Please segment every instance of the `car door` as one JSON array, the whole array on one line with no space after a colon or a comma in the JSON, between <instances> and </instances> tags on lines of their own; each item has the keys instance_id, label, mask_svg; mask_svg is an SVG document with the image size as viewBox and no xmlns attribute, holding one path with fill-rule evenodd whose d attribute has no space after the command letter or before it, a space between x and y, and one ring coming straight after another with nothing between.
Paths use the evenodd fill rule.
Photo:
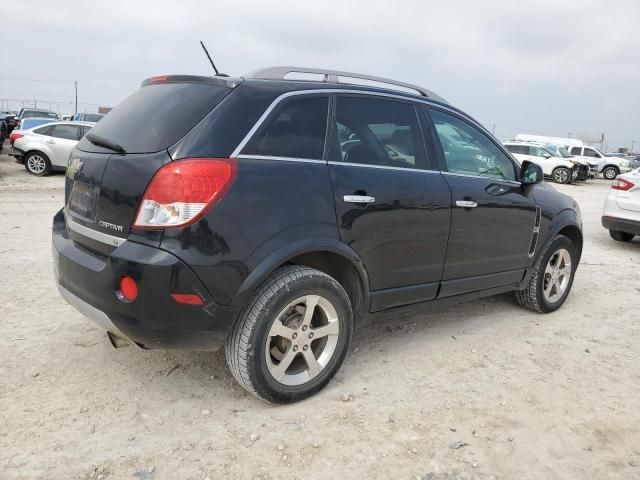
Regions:
<instances>
[{"instance_id":1,"label":"car door","mask_svg":"<svg viewBox=\"0 0 640 480\"><path fill-rule=\"evenodd\" d=\"M534 163L540 165L543 170L543 173L548 176L551 176L554 168L555 163L550 154L541 148L536 146L529 146L529 152L530 160Z\"/></svg>"},{"instance_id":2,"label":"car door","mask_svg":"<svg viewBox=\"0 0 640 480\"><path fill-rule=\"evenodd\" d=\"M52 153L50 160L52 165L60 167L66 166L71 151L80 138L80 131L79 126L67 124L59 124L57 125L53 125L45 142Z\"/></svg>"},{"instance_id":3,"label":"car door","mask_svg":"<svg viewBox=\"0 0 640 480\"><path fill-rule=\"evenodd\" d=\"M523 189L518 179L519 169L494 139L476 123L460 114L433 107L424 110L431 119L435 139L439 148L440 165L452 192L451 225L439 298L506 285L514 284L522 280L529 257L529 251L535 226L536 206L531 189Z\"/></svg>"},{"instance_id":4,"label":"car door","mask_svg":"<svg viewBox=\"0 0 640 480\"><path fill-rule=\"evenodd\" d=\"M416 107L409 101L397 100L382 96L341 94L334 97L335 104L329 150L329 167L334 189L336 213L341 239L358 253L368 273L371 293L371 310L375 311L394 306L432 299L436 296L441 278L449 228L451 193L433 158L428 162L421 124Z\"/></svg>"}]
</instances>

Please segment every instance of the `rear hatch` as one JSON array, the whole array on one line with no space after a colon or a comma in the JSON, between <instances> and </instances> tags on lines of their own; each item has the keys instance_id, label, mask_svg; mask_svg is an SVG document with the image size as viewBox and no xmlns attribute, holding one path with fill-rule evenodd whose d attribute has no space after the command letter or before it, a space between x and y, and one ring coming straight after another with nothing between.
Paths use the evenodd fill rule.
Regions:
<instances>
[{"instance_id":1,"label":"rear hatch","mask_svg":"<svg viewBox=\"0 0 640 480\"><path fill-rule=\"evenodd\" d=\"M71 153L67 169L65 195L65 214L71 230L75 231L74 240L95 248L95 240L115 246L128 236L131 225L144 192L155 172L163 165L172 160L167 150L199 123L231 90L234 84L227 80L209 77L163 76L144 81L140 89L126 99L101 120L78 144Z\"/></svg>"}]
</instances>

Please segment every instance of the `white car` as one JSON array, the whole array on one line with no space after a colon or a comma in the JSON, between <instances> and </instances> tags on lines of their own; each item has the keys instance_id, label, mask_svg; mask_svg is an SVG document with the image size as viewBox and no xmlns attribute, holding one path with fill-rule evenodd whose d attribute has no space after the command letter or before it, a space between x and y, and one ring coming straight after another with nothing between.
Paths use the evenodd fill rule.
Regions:
<instances>
[{"instance_id":1,"label":"white car","mask_svg":"<svg viewBox=\"0 0 640 480\"><path fill-rule=\"evenodd\" d=\"M14 156L19 163L24 163L26 170L30 173L37 176L45 176L53 170L65 170L70 153L73 148L78 142L95 124L88 122L70 122L60 121L46 124L26 130L21 130L14 141L12 151L10 155Z\"/></svg>"},{"instance_id":2,"label":"white car","mask_svg":"<svg viewBox=\"0 0 640 480\"><path fill-rule=\"evenodd\" d=\"M504 143L505 147L511 152L518 162L528 161L538 164L542 169L545 176L551 178L554 182L564 184L576 180L579 172L577 166L571 160L557 156L553 156L551 152L546 149L540 144L529 142L508 141Z\"/></svg>"},{"instance_id":3,"label":"white car","mask_svg":"<svg viewBox=\"0 0 640 480\"><path fill-rule=\"evenodd\" d=\"M629 241L636 235L640 235L640 169L636 169L628 173L619 176L612 182L612 187L605 200L602 218L602 225L609 230L611 237L616 240L624 242Z\"/></svg>"},{"instance_id":4,"label":"white car","mask_svg":"<svg viewBox=\"0 0 640 480\"><path fill-rule=\"evenodd\" d=\"M597 165L597 172L602 174L604 178L611 180L615 179L617 175L630 171L630 163L627 159L611 156L607 156L597 150L596 148L587 146L572 146L569 152L580 160L584 160Z\"/></svg>"}]
</instances>

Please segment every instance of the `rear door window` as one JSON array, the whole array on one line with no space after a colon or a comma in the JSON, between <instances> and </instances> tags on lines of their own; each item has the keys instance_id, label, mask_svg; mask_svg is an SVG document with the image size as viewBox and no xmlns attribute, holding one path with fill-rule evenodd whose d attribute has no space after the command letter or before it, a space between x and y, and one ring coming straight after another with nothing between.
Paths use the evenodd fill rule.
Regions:
<instances>
[{"instance_id":1,"label":"rear door window","mask_svg":"<svg viewBox=\"0 0 640 480\"><path fill-rule=\"evenodd\" d=\"M71 140L79 140L79 134L78 127L74 125L54 125L49 135L56 138Z\"/></svg>"},{"instance_id":2,"label":"rear door window","mask_svg":"<svg viewBox=\"0 0 640 480\"><path fill-rule=\"evenodd\" d=\"M263 156L310 159L323 159L328 110L328 96L312 96L310 97L295 98L278 105L274 111L251 139L241 153L245 154Z\"/></svg>"},{"instance_id":3,"label":"rear door window","mask_svg":"<svg viewBox=\"0 0 640 480\"><path fill-rule=\"evenodd\" d=\"M145 85L119 104L92 129L92 133L119 145L128 153L149 153L161 151L173 145L198 123L232 90L227 87L203 83L164 83ZM85 139L80 146L81 150L102 152L101 148L95 146Z\"/></svg>"},{"instance_id":4,"label":"rear door window","mask_svg":"<svg viewBox=\"0 0 640 480\"><path fill-rule=\"evenodd\" d=\"M412 104L384 99L349 96L337 96L336 107L332 159L349 163L405 168L426 169L426 155L416 112Z\"/></svg>"}]
</instances>

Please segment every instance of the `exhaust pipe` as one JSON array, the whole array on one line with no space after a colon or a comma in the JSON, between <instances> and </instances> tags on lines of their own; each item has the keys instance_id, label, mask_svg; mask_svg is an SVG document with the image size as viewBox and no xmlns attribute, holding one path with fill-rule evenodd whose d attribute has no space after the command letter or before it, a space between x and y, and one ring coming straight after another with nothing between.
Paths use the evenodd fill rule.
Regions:
<instances>
[{"instance_id":1,"label":"exhaust pipe","mask_svg":"<svg viewBox=\"0 0 640 480\"><path fill-rule=\"evenodd\" d=\"M109 331L107 331L107 335L109 340L113 347L117 349L120 348L126 347L131 345L130 342L125 339L121 337L116 335Z\"/></svg>"}]
</instances>

